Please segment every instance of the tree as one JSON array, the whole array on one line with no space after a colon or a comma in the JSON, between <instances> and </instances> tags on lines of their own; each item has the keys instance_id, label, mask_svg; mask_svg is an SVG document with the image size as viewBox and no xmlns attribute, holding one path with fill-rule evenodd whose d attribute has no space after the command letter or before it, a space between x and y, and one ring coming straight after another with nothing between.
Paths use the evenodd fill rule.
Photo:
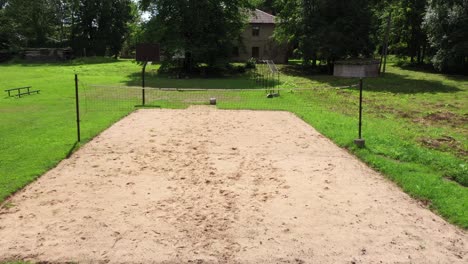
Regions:
<instances>
[{"instance_id":1,"label":"tree","mask_svg":"<svg viewBox=\"0 0 468 264\"><path fill-rule=\"evenodd\" d=\"M387 17L391 15L392 19L391 24L392 24L389 42L391 43L390 52L401 57L409 57L412 64L413 63L422 64L427 53L428 43L426 34L422 26L427 0L392 0L390 1L378 1L374 7L374 11L380 19L380 27L379 36L383 36L387 26Z\"/></svg>"},{"instance_id":2,"label":"tree","mask_svg":"<svg viewBox=\"0 0 468 264\"><path fill-rule=\"evenodd\" d=\"M117 56L122 48L122 45L129 31L129 22L133 19L132 4L130 0L74 0L72 4L73 13L72 18L71 42L76 54L85 55L95 55L99 56L110 55Z\"/></svg>"},{"instance_id":3,"label":"tree","mask_svg":"<svg viewBox=\"0 0 468 264\"><path fill-rule=\"evenodd\" d=\"M10 48L11 46L11 36L13 33L11 30L11 23L10 19L6 16L4 8L6 3L6 0L0 0L0 50L5 50Z\"/></svg>"},{"instance_id":4,"label":"tree","mask_svg":"<svg viewBox=\"0 0 468 264\"><path fill-rule=\"evenodd\" d=\"M142 7L151 12L152 17L147 26L147 39L161 44L170 59L174 54L185 53L184 70L190 72L193 66L202 63L206 63L209 67L213 67L220 63L224 62L231 57L234 42L240 39L241 31L245 24L247 16L246 10L252 8L251 2L247 0L233 0L229 1L219 0L142 0Z\"/></svg>"},{"instance_id":5,"label":"tree","mask_svg":"<svg viewBox=\"0 0 468 264\"><path fill-rule=\"evenodd\" d=\"M257 8L268 13L275 15L277 14L277 10L275 2L277 2L274 0L253 0L252 2L256 8Z\"/></svg>"},{"instance_id":6,"label":"tree","mask_svg":"<svg viewBox=\"0 0 468 264\"><path fill-rule=\"evenodd\" d=\"M53 0L38 0L34 1L22 0L9 0L7 1L3 1L4 5L3 15L10 28L14 33L10 37L10 45L14 45L14 43L19 41L22 43L15 43L31 47L40 47L55 41L51 37L55 23L55 13L53 7Z\"/></svg>"},{"instance_id":7,"label":"tree","mask_svg":"<svg viewBox=\"0 0 468 264\"><path fill-rule=\"evenodd\" d=\"M281 41L296 42L306 63L310 60L322 59L327 61L329 65L333 65L335 60L348 57L369 56L373 51L374 47L370 37L372 30L372 16L369 1L365 0L278 0L277 3L281 22L277 28L276 37Z\"/></svg>"},{"instance_id":8,"label":"tree","mask_svg":"<svg viewBox=\"0 0 468 264\"><path fill-rule=\"evenodd\" d=\"M468 73L468 1L464 0L430 0L424 22L424 26L428 35L430 44L436 51L432 61L436 69L443 71L447 71Z\"/></svg>"},{"instance_id":9,"label":"tree","mask_svg":"<svg viewBox=\"0 0 468 264\"><path fill-rule=\"evenodd\" d=\"M136 4L129 0L37 0L33 1L27 0L0 0L0 49L16 49L24 47L62 47L70 45L74 48L76 55L109 55L118 56L123 43L129 34L130 24L138 14L134 12Z\"/></svg>"},{"instance_id":10,"label":"tree","mask_svg":"<svg viewBox=\"0 0 468 264\"><path fill-rule=\"evenodd\" d=\"M136 49L136 45L143 42L144 27L144 23L142 18L142 14L139 9L137 4L132 2L131 6L132 10L132 20L128 23L129 31L123 45L121 53L122 55L127 57L132 56Z\"/></svg>"},{"instance_id":11,"label":"tree","mask_svg":"<svg viewBox=\"0 0 468 264\"><path fill-rule=\"evenodd\" d=\"M408 23L410 31L409 45L409 54L412 64L416 60L419 64L423 63L424 58L427 45L427 36L422 28L422 24L425 12L425 7L427 3L427 0L410 0L406 2L408 5L407 12Z\"/></svg>"}]
</instances>

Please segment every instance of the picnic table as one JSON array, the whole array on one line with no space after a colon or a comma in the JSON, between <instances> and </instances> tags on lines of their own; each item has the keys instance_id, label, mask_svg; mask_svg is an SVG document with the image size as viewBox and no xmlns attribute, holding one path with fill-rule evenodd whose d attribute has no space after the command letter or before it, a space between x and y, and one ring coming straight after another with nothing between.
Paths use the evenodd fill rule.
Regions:
<instances>
[{"instance_id":1,"label":"picnic table","mask_svg":"<svg viewBox=\"0 0 468 264\"><path fill-rule=\"evenodd\" d=\"M21 98L21 96L35 94L39 94L40 90L31 90L32 86L26 86L24 87L14 88L3 90L8 93L8 97L16 97Z\"/></svg>"}]
</instances>

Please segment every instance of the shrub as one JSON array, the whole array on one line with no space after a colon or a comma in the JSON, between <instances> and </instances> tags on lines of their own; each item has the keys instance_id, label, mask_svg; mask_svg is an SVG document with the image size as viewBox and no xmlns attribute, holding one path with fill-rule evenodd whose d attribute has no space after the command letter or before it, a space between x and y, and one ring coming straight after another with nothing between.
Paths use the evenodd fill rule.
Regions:
<instances>
[{"instance_id":1,"label":"shrub","mask_svg":"<svg viewBox=\"0 0 468 264\"><path fill-rule=\"evenodd\" d=\"M256 59L254 58L250 58L245 64L245 69L255 69L256 67Z\"/></svg>"}]
</instances>

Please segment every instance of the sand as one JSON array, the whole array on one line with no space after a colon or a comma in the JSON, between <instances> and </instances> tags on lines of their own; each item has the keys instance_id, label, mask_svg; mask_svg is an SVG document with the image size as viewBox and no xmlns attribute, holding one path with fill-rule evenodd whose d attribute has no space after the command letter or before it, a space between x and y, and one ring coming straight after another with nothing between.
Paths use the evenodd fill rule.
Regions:
<instances>
[{"instance_id":1,"label":"sand","mask_svg":"<svg viewBox=\"0 0 468 264\"><path fill-rule=\"evenodd\" d=\"M258 111L223 111L205 107L193 107L186 110L139 110L117 123L8 201L0 211L0 261L16 259L53 262L108 263L468 263L468 232L451 225L408 196L392 183L320 134L291 113Z\"/></svg>"}]
</instances>

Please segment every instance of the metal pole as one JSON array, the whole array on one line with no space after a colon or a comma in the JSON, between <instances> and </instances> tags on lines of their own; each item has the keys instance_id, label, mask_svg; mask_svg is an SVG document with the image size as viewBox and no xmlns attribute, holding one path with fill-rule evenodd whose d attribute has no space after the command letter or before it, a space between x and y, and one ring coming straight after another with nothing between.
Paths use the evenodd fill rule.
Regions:
<instances>
[{"instance_id":1,"label":"metal pole","mask_svg":"<svg viewBox=\"0 0 468 264\"><path fill-rule=\"evenodd\" d=\"M361 77L360 82L360 95L359 112L359 139L362 139L362 110L363 92L363 80Z\"/></svg>"},{"instance_id":2,"label":"metal pole","mask_svg":"<svg viewBox=\"0 0 468 264\"><path fill-rule=\"evenodd\" d=\"M359 107L359 138L355 140L354 139L354 143L360 148L363 148L365 145L365 141L362 137L362 113L363 91L363 78L360 78L359 86L360 90Z\"/></svg>"},{"instance_id":3,"label":"metal pole","mask_svg":"<svg viewBox=\"0 0 468 264\"><path fill-rule=\"evenodd\" d=\"M78 142L81 142L81 137L80 120L80 116L79 99L79 95L78 76L79 75L75 74L75 92L76 110L77 134L77 138Z\"/></svg>"},{"instance_id":4,"label":"metal pole","mask_svg":"<svg viewBox=\"0 0 468 264\"><path fill-rule=\"evenodd\" d=\"M142 73L142 106L145 106L145 100L146 102L145 93L145 72L147 64L147 61L145 61L143 66Z\"/></svg>"},{"instance_id":5,"label":"metal pole","mask_svg":"<svg viewBox=\"0 0 468 264\"><path fill-rule=\"evenodd\" d=\"M278 86L277 88L278 92L278 96L280 93L280 74L278 71Z\"/></svg>"},{"instance_id":6,"label":"metal pole","mask_svg":"<svg viewBox=\"0 0 468 264\"><path fill-rule=\"evenodd\" d=\"M267 91L268 91L267 86L266 88L265 77L265 71L263 61L262 64L262 78L261 76L262 80L261 78L262 87Z\"/></svg>"}]
</instances>

